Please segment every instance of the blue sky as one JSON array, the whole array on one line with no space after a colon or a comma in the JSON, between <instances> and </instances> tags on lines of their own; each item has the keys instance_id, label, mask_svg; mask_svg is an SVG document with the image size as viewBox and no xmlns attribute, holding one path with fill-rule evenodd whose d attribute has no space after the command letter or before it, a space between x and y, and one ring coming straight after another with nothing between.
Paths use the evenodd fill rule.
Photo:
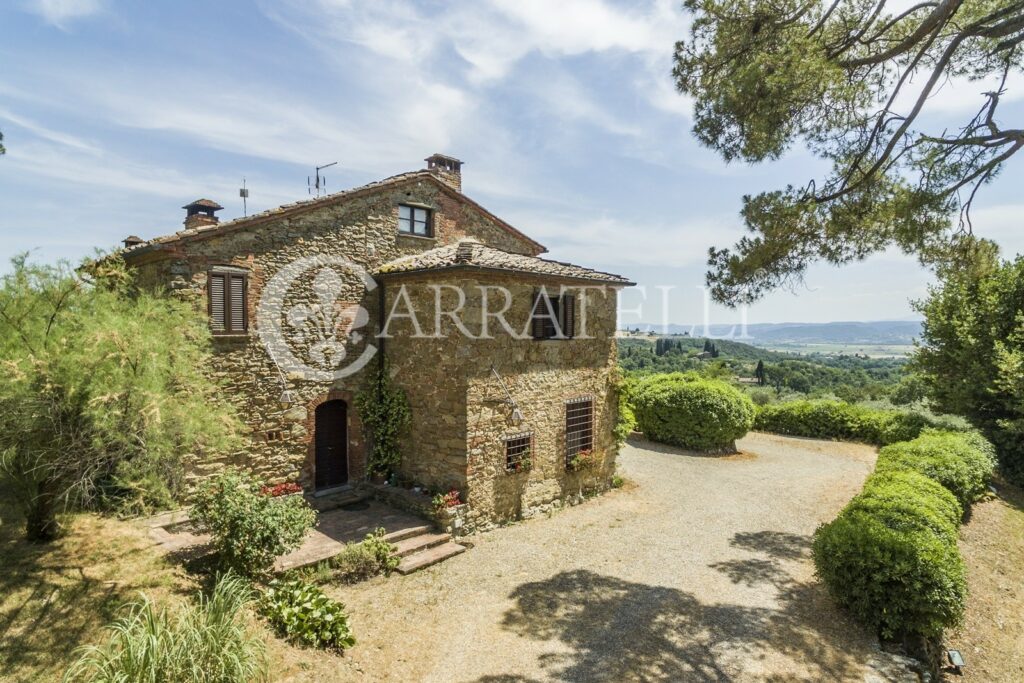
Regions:
<instances>
[{"instance_id":1,"label":"blue sky","mask_svg":"<svg viewBox=\"0 0 1024 683\"><path fill-rule=\"evenodd\" d=\"M727 165L691 138L690 101L674 92L670 74L673 42L684 35L688 21L676 1L615 3L596 0L481 0L463 3L329 0L127 2L122 0L11 0L0 11L0 125L9 154L0 158L0 259L34 248L39 259L77 258L134 234L147 238L176 231L183 217L181 205L201 196L223 203L222 219L242 215L238 191L243 175L250 190L250 212L307 197L306 179L316 164L340 162L325 173L331 191L423 166L422 158L437 150L464 159L464 191L550 248L550 256L625 274L648 288L643 313L622 319L690 323L703 320L702 283L707 247L732 244L743 232L738 214L742 195L807 181L823 168L816 159L797 149L778 162L757 166ZM931 277L911 259L889 252L847 268L814 267L797 291L774 293L747 312L749 322L890 319L912 316L908 300L922 296ZM1010 255L1024 250L1024 160L1017 158L977 201L975 232L996 239ZM977 108L985 83L956 83L945 87L931 103L932 116L955 121ZM1015 77L1001 109L1003 117L1024 119L1024 81ZM739 322L739 313L712 307L712 322ZM625 295L623 308L636 308L643 292ZM666 309L659 287L671 287Z\"/></svg>"}]
</instances>

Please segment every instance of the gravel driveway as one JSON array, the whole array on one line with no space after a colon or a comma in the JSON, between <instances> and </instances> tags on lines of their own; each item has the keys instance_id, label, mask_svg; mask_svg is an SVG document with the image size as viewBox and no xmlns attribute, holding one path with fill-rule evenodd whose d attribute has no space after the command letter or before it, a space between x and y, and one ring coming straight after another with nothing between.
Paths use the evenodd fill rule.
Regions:
<instances>
[{"instance_id":1,"label":"gravel driveway","mask_svg":"<svg viewBox=\"0 0 1024 683\"><path fill-rule=\"evenodd\" d=\"M620 454L620 471L629 481L627 486L561 512L469 538L476 547L460 556L419 573L330 590L349 607L359 644L335 664L333 679L466 682L573 681L789 681L888 680L873 674L866 663L887 664L872 638L833 607L814 576L809 556L810 537L818 523L831 519L860 486L874 464L875 450L865 446L752 434L738 443L743 453L723 458L700 457L641 440L633 440Z\"/></svg>"}]
</instances>

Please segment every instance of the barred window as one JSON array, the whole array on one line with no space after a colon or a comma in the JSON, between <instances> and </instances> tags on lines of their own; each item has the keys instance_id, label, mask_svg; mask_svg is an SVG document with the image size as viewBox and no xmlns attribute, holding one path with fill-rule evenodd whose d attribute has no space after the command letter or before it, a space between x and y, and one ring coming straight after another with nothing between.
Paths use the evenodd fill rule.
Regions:
<instances>
[{"instance_id":1,"label":"barred window","mask_svg":"<svg viewBox=\"0 0 1024 683\"><path fill-rule=\"evenodd\" d=\"M572 399L566 402L566 464L576 455L582 451L593 449L594 413L594 399L590 396Z\"/></svg>"},{"instance_id":2,"label":"barred window","mask_svg":"<svg viewBox=\"0 0 1024 683\"><path fill-rule=\"evenodd\" d=\"M516 434L505 438L505 446L506 472L517 472L530 470L532 462L531 458L532 452L532 432L523 432L525 433Z\"/></svg>"},{"instance_id":3,"label":"barred window","mask_svg":"<svg viewBox=\"0 0 1024 683\"><path fill-rule=\"evenodd\" d=\"M247 306L247 277L244 273L229 271L213 271L208 274L208 300L211 328L214 334L234 334L243 333L248 329Z\"/></svg>"}]
</instances>

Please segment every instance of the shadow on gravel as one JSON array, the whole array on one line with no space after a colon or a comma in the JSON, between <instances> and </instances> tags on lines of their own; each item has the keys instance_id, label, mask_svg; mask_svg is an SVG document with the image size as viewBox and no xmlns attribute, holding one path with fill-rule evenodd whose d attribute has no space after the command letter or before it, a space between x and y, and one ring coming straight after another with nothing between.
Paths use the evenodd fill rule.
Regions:
<instances>
[{"instance_id":1,"label":"shadow on gravel","mask_svg":"<svg viewBox=\"0 0 1024 683\"><path fill-rule=\"evenodd\" d=\"M798 582L787 573L785 563L805 557L810 543L806 537L769 531L737 534L732 543L755 552L760 556L712 565L736 582L770 591L778 596L779 608L769 608L702 602L698 596L672 588L632 582L586 570L561 572L544 581L522 584L510 596L517 604L504 615L503 627L532 640L556 640L569 647L571 652L546 655L538 664L554 679L573 681L732 681L739 675L770 681L860 679L863 653L852 647L844 627L831 618L835 611L819 584ZM773 653L782 654L805 673L802 679L795 672L758 673L757 660ZM481 678L479 682L528 681L517 676Z\"/></svg>"}]
</instances>

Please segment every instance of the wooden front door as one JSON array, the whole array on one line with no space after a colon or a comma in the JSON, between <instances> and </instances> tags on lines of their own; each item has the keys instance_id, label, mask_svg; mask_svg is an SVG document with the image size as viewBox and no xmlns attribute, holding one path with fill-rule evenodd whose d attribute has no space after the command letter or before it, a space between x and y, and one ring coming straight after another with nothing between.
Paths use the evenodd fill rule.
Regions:
<instances>
[{"instance_id":1,"label":"wooden front door","mask_svg":"<svg viewBox=\"0 0 1024 683\"><path fill-rule=\"evenodd\" d=\"M315 411L315 485L317 489L324 489L342 485L348 482L347 423L347 404L341 400L333 400L320 404Z\"/></svg>"}]
</instances>

